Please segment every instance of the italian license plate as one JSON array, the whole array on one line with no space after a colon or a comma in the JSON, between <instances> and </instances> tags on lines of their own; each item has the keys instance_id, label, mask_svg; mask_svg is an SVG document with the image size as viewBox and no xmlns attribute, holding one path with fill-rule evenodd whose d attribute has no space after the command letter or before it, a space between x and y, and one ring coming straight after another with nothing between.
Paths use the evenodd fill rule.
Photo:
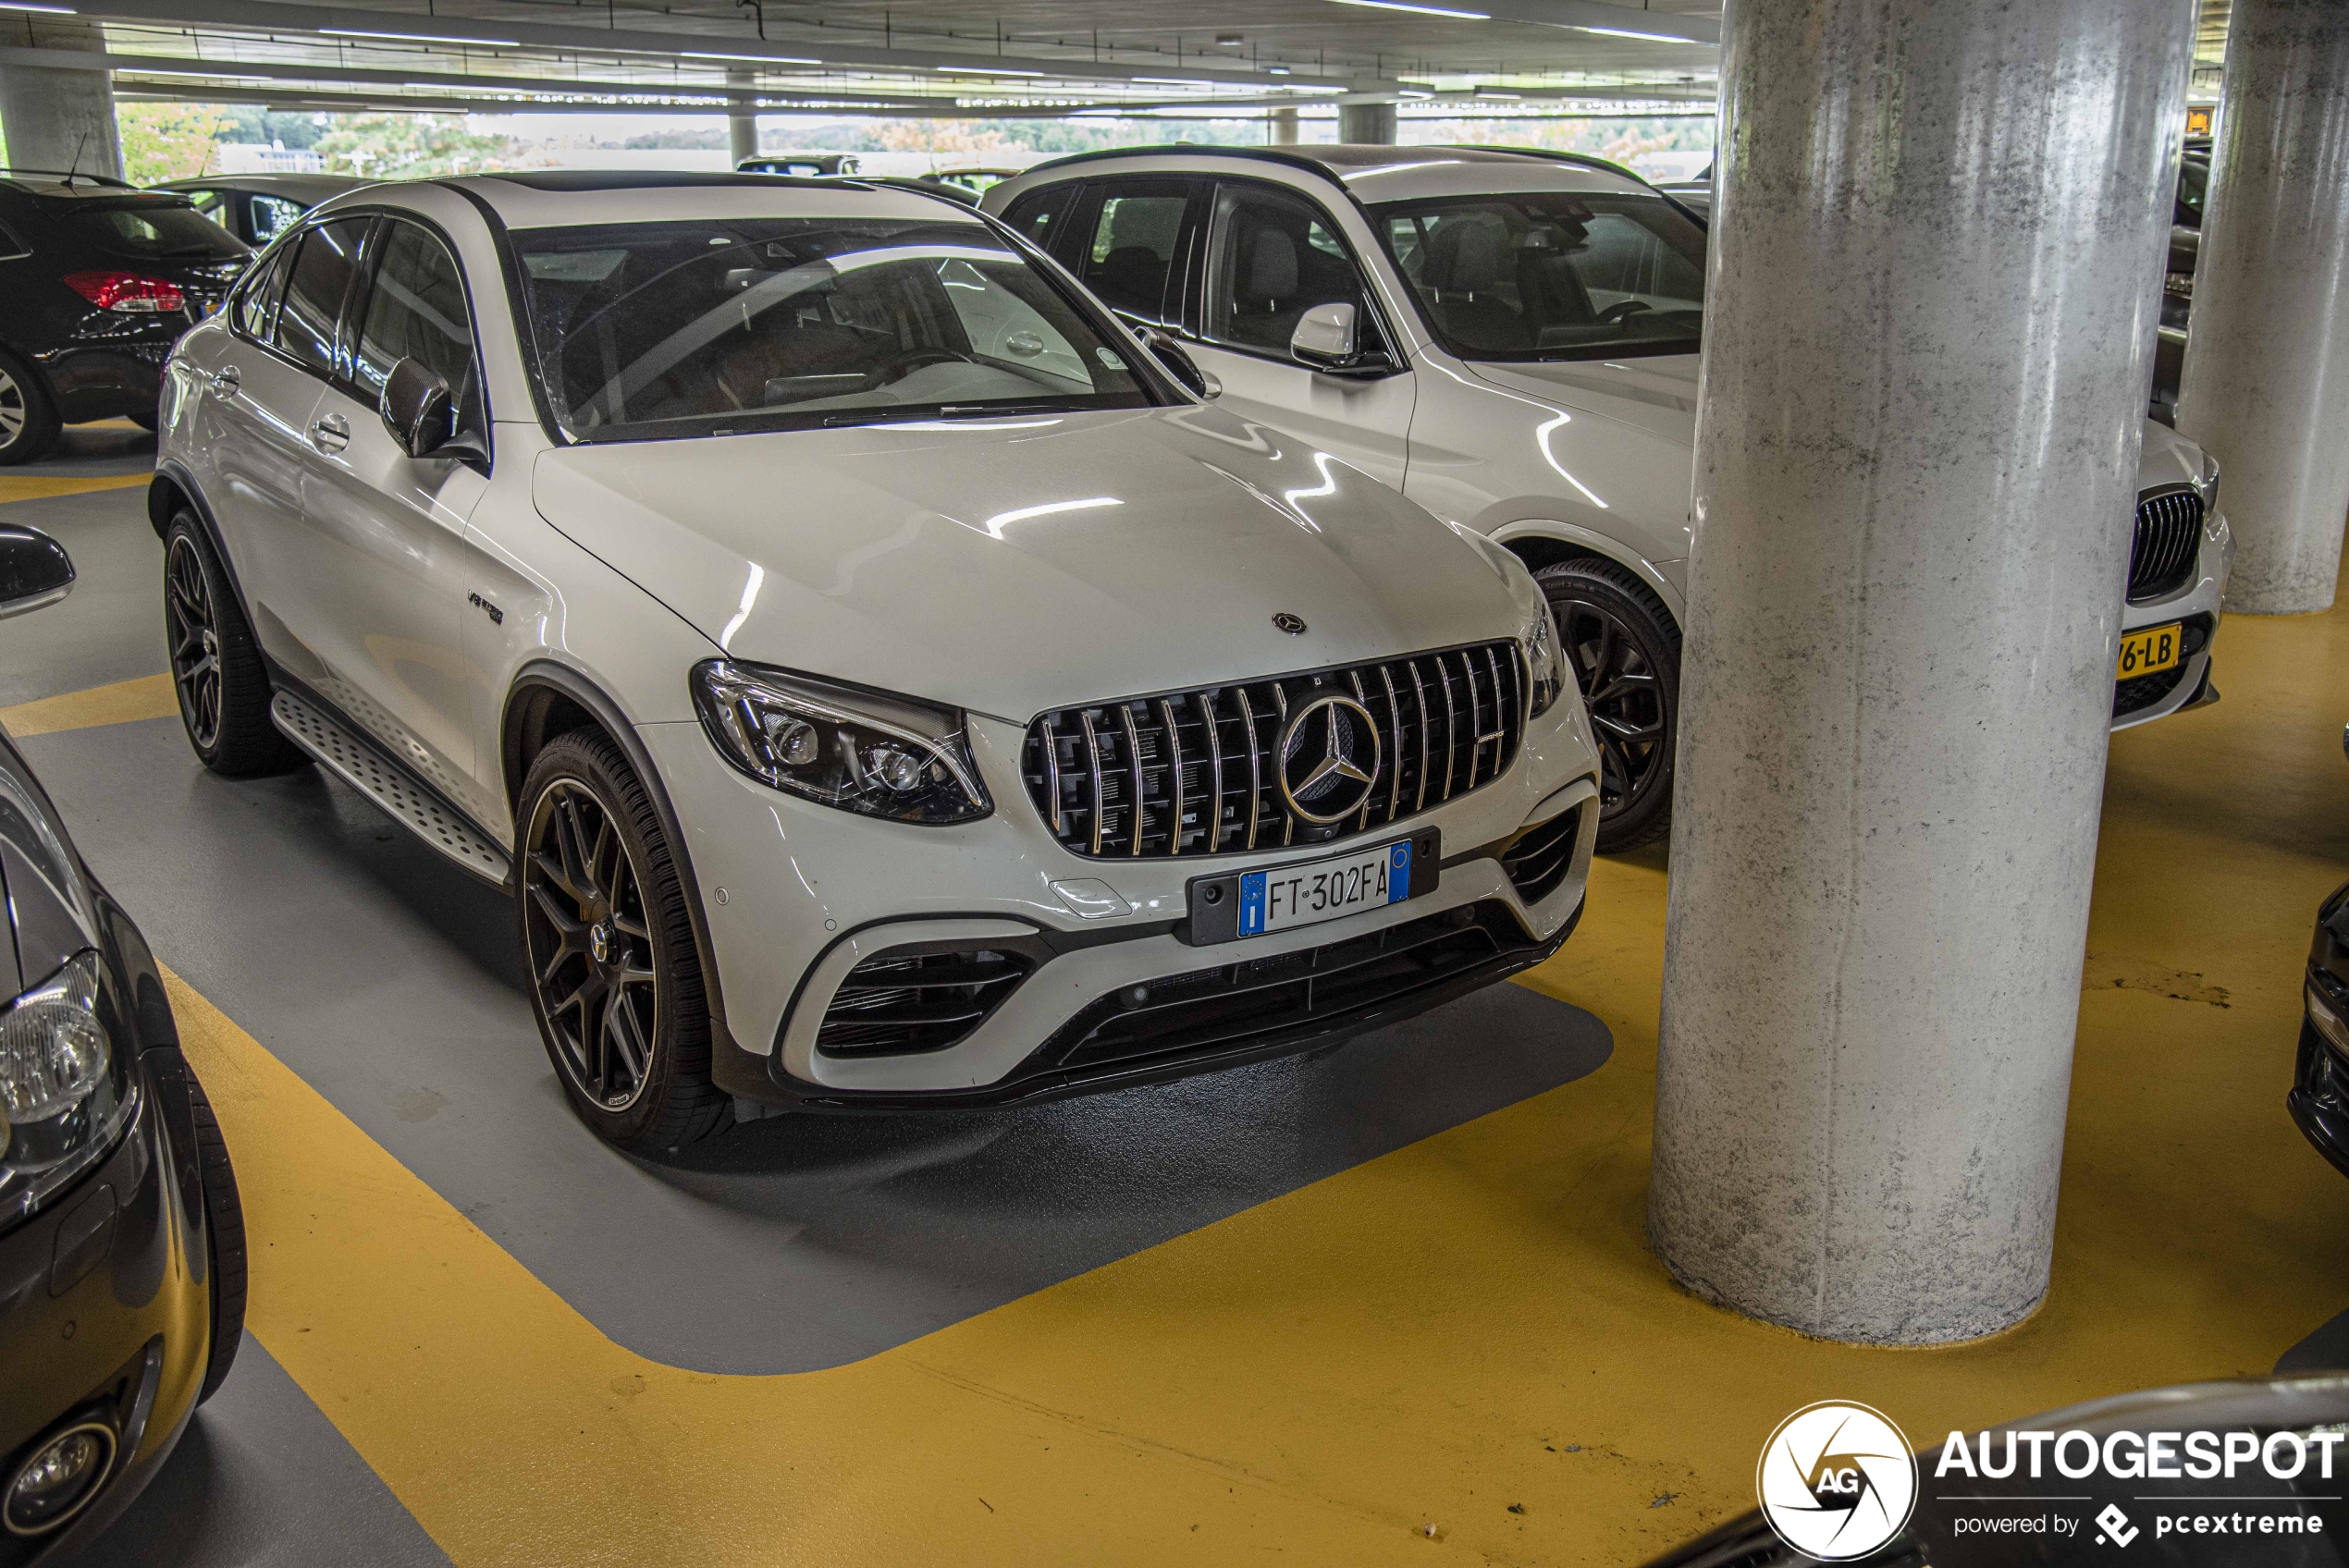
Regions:
<instances>
[{"instance_id":1,"label":"italian license plate","mask_svg":"<svg viewBox=\"0 0 2349 1568\"><path fill-rule=\"evenodd\" d=\"M2124 633L2121 639L2117 665L2117 679L2123 680L2171 668L2183 661L2182 623L2172 623Z\"/></svg>"},{"instance_id":2,"label":"italian license plate","mask_svg":"<svg viewBox=\"0 0 2349 1568\"><path fill-rule=\"evenodd\" d=\"M1330 920L1408 899L1410 891L1413 845L1408 839L1288 867L1243 874L1239 879L1239 937L1253 937Z\"/></svg>"}]
</instances>

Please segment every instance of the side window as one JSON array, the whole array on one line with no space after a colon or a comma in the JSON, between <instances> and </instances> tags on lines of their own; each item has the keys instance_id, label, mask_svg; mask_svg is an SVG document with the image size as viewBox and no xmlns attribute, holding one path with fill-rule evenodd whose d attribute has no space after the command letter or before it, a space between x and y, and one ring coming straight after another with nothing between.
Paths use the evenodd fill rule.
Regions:
<instances>
[{"instance_id":1,"label":"side window","mask_svg":"<svg viewBox=\"0 0 2349 1568\"><path fill-rule=\"evenodd\" d=\"M1076 260L1081 280L1111 308L1150 323L1178 325L1183 280L1178 262L1193 190L1193 182L1179 179L1138 178L1102 181L1089 237Z\"/></svg>"},{"instance_id":2,"label":"side window","mask_svg":"<svg viewBox=\"0 0 2349 1568\"><path fill-rule=\"evenodd\" d=\"M228 193L215 190L189 190L184 192L199 212L232 234L240 234L233 211L232 201Z\"/></svg>"},{"instance_id":3,"label":"side window","mask_svg":"<svg viewBox=\"0 0 2349 1568\"><path fill-rule=\"evenodd\" d=\"M233 322L240 333L264 343L270 339L273 318L289 266L293 247L289 245L277 250L262 267L255 270L242 287L235 303Z\"/></svg>"},{"instance_id":4,"label":"side window","mask_svg":"<svg viewBox=\"0 0 2349 1568\"><path fill-rule=\"evenodd\" d=\"M413 358L440 374L450 386L461 429L480 430L475 358L462 276L449 252L436 237L412 223L392 222L376 251L379 259L358 334L352 371L365 400L376 401L393 368L404 358Z\"/></svg>"},{"instance_id":5,"label":"side window","mask_svg":"<svg viewBox=\"0 0 2349 1568\"><path fill-rule=\"evenodd\" d=\"M254 193L248 198L250 221L253 231L250 241L256 246L264 245L294 224L306 209L295 202L283 198Z\"/></svg>"},{"instance_id":6,"label":"side window","mask_svg":"<svg viewBox=\"0 0 2349 1568\"><path fill-rule=\"evenodd\" d=\"M356 269L361 244L374 220L370 217L354 217L326 223L301 236L275 324L275 344L303 367L331 377L337 370L337 326Z\"/></svg>"},{"instance_id":7,"label":"side window","mask_svg":"<svg viewBox=\"0 0 2349 1568\"><path fill-rule=\"evenodd\" d=\"M1054 243L1066 225L1062 221L1079 188L1073 180L1029 192L1017 199L1005 213L1005 223L1032 244L1050 254L1056 254Z\"/></svg>"},{"instance_id":8,"label":"side window","mask_svg":"<svg viewBox=\"0 0 2349 1568\"><path fill-rule=\"evenodd\" d=\"M1219 187L1211 237L1211 259L1201 335L1209 341L1285 356L1298 320L1310 307L1342 301L1364 311L1363 277L1324 214L1310 201L1266 184L1236 183ZM1366 315L1361 324L1366 336L1372 330Z\"/></svg>"}]
</instances>

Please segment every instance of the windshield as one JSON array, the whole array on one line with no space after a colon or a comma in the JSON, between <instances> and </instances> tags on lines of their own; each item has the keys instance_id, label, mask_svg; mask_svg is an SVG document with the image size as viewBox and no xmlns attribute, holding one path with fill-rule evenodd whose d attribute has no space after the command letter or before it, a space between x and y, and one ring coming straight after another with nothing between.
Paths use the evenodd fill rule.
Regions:
<instances>
[{"instance_id":1,"label":"windshield","mask_svg":"<svg viewBox=\"0 0 2349 1568\"><path fill-rule=\"evenodd\" d=\"M539 377L557 423L575 441L663 438L992 411L1142 407L1157 400L1125 357L1138 349L1106 337L1067 300L981 224L930 220L759 219L524 230L515 235Z\"/></svg>"},{"instance_id":2,"label":"windshield","mask_svg":"<svg viewBox=\"0 0 2349 1568\"><path fill-rule=\"evenodd\" d=\"M1467 196L1382 204L1371 209L1377 230L1436 337L1454 354L1474 360L1561 360L1698 351L1702 321L1705 232L1659 196L1553 192Z\"/></svg>"},{"instance_id":3,"label":"windshield","mask_svg":"<svg viewBox=\"0 0 2349 1568\"><path fill-rule=\"evenodd\" d=\"M73 233L108 253L130 259L227 261L250 255L249 247L191 205L181 201L140 200L136 205L80 206L62 214L61 222Z\"/></svg>"}]
</instances>

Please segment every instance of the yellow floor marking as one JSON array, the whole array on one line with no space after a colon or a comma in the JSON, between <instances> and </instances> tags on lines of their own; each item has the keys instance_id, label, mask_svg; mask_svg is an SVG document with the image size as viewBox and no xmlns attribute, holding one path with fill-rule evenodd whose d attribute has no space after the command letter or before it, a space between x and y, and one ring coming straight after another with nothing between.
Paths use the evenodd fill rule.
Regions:
<instances>
[{"instance_id":1,"label":"yellow floor marking","mask_svg":"<svg viewBox=\"0 0 2349 1568\"><path fill-rule=\"evenodd\" d=\"M178 711L173 678L166 672L6 706L0 708L0 727L18 739L32 736L177 715Z\"/></svg>"},{"instance_id":2,"label":"yellow floor marking","mask_svg":"<svg viewBox=\"0 0 2349 1568\"><path fill-rule=\"evenodd\" d=\"M2115 738L2081 1021L2054 1285L2040 1314L1996 1340L1933 1351L1870 1350L1816 1342L1708 1307L1673 1288L1644 1243L1643 1220L1665 884L1659 865L1602 862L1581 933L1530 982L1596 1012L1616 1034L1614 1058L1594 1074L856 1365L786 1378L717 1377L663 1367L614 1345L240 1030L175 978L173 1002L238 1160L255 1244L254 1330L461 1568L493 1564L1225 1562L1245 1551L1348 1565L1445 1552L1499 1562L1630 1562L1747 1506L1760 1441L1785 1413L1819 1397L1861 1398L1891 1413L1915 1439L2132 1387L2263 1371L2284 1347L2349 1304L2349 1187L2304 1145L2283 1113L2309 918L2349 862L2349 772L2337 750L2349 615L2227 622L2219 644L2225 704Z\"/></svg>"},{"instance_id":3,"label":"yellow floor marking","mask_svg":"<svg viewBox=\"0 0 2349 1568\"><path fill-rule=\"evenodd\" d=\"M154 477L149 472L133 474L90 477L56 477L0 473L0 503L36 499L112 489L147 486Z\"/></svg>"}]
</instances>

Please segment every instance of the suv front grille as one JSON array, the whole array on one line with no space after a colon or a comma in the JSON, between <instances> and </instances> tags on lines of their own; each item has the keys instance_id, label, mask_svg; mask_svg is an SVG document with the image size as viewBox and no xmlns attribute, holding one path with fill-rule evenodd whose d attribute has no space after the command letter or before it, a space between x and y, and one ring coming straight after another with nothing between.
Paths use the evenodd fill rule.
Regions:
<instances>
[{"instance_id":1,"label":"suv front grille","mask_svg":"<svg viewBox=\"0 0 2349 1568\"><path fill-rule=\"evenodd\" d=\"M912 1054L949 1048L969 1035L1034 968L1034 961L1025 954L993 949L922 952L884 952L860 961L845 976L828 1007L818 1032L816 1048L822 1055L834 1058Z\"/></svg>"},{"instance_id":2,"label":"suv front grille","mask_svg":"<svg viewBox=\"0 0 2349 1568\"><path fill-rule=\"evenodd\" d=\"M2136 509L2127 594L2129 602L2141 603L2164 597L2188 583L2197 565L2204 508L2200 496L2190 489L2182 488L2152 493L2141 498Z\"/></svg>"},{"instance_id":3,"label":"suv front grille","mask_svg":"<svg viewBox=\"0 0 2349 1568\"><path fill-rule=\"evenodd\" d=\"M1462 795L1501 775L1514 760L1524 732L1525 693L1518 649L1505 641L1220 687L1049 712L1032 722L1023 752L1023 773L1033 802L1061 844L1079 855L1128 859L1223 853L1321 842L1391 823ZM1291 708L1332 692L1351 698L1369 713L1379 741L1379 764L1362 806L1335 823L1318 824L1292 809L1281 782L1281 738Z\"/></svg>"}]
</instances>

